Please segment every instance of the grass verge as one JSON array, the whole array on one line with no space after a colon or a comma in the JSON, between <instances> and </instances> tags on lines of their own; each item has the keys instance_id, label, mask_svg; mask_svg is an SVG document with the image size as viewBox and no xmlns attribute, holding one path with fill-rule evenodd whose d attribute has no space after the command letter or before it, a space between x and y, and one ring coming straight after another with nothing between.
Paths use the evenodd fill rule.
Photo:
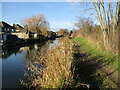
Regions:
<instances>
[{"instance_id":1,"label":"grass verge","mask_svg":"<svg viewBox=\"0 0 120 90\"><path fill-rule=\"evenodd\" d=\"M99 48L98 47L91 44L86 40L82 38L75 38L74 41L77 41L80 45L84 52L90 55L89 57L91 57L92 59L92 57L96 58L96 60L102 59L100 60L104 62L101 64L105 64L109 66L114 69L118 69L117 70L120 69L120 68L118 68L118 62L120 59L118 55L115 55L105 50L103 50Z\"/></svg>"}]
</instances>

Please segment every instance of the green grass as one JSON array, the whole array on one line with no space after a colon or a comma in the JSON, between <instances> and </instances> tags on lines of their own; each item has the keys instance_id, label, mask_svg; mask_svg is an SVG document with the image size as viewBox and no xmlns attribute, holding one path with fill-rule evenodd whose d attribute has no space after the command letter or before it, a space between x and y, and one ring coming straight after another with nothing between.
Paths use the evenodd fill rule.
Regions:
<instances>
[{"instance_id":1,"label":"green grass","mask_svg":"<svg viewBox=\"0 0 120 90\"><path fill-rule=\"evenodd\" d=\"M110 52L107 51L99 48L97 46L93 45L86 40L82 38L76 38L73 40L78 42L85 53L90 54L89 57L94 58L96 58L96 60L100 60L104 62L103 64L107 64L109 66L114 69L118 69L118 62L120 59L118 55L115 55ZM119 69L120 71L120 68Z\"/></svg>"}]
</instances>

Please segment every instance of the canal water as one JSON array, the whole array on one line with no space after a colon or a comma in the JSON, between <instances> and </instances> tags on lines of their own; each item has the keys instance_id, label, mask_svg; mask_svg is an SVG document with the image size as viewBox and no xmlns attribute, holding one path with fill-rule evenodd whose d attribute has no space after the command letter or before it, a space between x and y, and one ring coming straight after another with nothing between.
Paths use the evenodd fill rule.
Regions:
<instances>
[{"instance_id":1,"label":"canal water","mask_svg":"<svg viewBox=\"0 0 120 90\"><path fill-rule=\"evenodd\" d=\"M53 40L55 41L49 41L43 44L39 43L34 44L25 46L23 47L19 47L15 46L13 47L7 48L1 51L2 59L1 58L2 62L2 88L21 88L20 81L21 78L22 80L26 78L25 77L24 74L27 68L26 67L27 64L30 60L31 56L32 56L39 51L43 54L45 54L48 49L52 47L54 47L58 45L58 40Z\"/></svg>"}]
</instances>

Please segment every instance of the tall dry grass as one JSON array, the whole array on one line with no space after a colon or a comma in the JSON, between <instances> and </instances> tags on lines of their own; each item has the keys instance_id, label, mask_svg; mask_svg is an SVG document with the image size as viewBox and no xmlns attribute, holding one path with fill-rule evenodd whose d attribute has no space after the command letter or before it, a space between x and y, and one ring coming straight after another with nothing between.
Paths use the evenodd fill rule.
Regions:
<instances>
[{"instance_id":1,"label":"tall dry grass","mask_svg":"<svg viewBox=\"0 0 120 90\"><path fill-rule=\"evenodd\" d=\"M22 79L21 82L21 84L26 86L28 88L34 87L39 88L60 88L67 87L72 81L72 72L71 67L72 69L73 55L73 49L71 41L68 40L68 38L63 39L65 40L61 40L61 44L60 42L59 45L54 48L54 47L48 50L47 51L45 55L41 55L40 53L33 55L34 56L30 59L36 60L35 61L31 63L28 65L27 65L29 73L28 75L28 72L24 75L28 77L28 81L26 82L25 83Z\"/></svg>"},{"instance_id":2,"label":"tall dry grass","mask_svg":"<svg viewBox=\"0 0 120 90\"><path fill-rule=\"evenodd\" d=\"M120 46L119 40L120 36L119 34L119 30L116 30L116 32L114 36L111 31L108 35L108 42L105 46L104 44L104 40L101 28L98 26L95 27L91 28L91 30L85 29L78 30L73 32L72 37L79 37L84 38L94 45L96 45L96 46L108 51L113 52L111 53L120 55L119 51L120 52L119 46Z\"/></svg>"}]
</instances>

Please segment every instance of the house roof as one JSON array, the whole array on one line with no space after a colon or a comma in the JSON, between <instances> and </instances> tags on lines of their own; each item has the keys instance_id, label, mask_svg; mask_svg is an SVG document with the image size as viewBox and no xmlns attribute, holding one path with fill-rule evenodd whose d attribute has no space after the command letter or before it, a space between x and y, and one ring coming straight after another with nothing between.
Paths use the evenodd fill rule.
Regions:
<instances>
[{"instance_id":1,"label":"house roof","mask_svg":"<svg viewBox=\"0 0 120 90\"><path fill-rule=\"evenodd\" d=\"M0 24L1 27L11 28L12 29L16 29L14 27L3 21L1 21Z\"/></svg>"},{"instance_id":2,"label":"house roof","mask_svg":"<svg viewBox=\"0 0 120 90\"><path fill-rule=\"evenodd\" d=\"M23 29L23 27L21 25L17 24L13 24L13 27L17 29Z\"/></svg>"}]
</instances>

